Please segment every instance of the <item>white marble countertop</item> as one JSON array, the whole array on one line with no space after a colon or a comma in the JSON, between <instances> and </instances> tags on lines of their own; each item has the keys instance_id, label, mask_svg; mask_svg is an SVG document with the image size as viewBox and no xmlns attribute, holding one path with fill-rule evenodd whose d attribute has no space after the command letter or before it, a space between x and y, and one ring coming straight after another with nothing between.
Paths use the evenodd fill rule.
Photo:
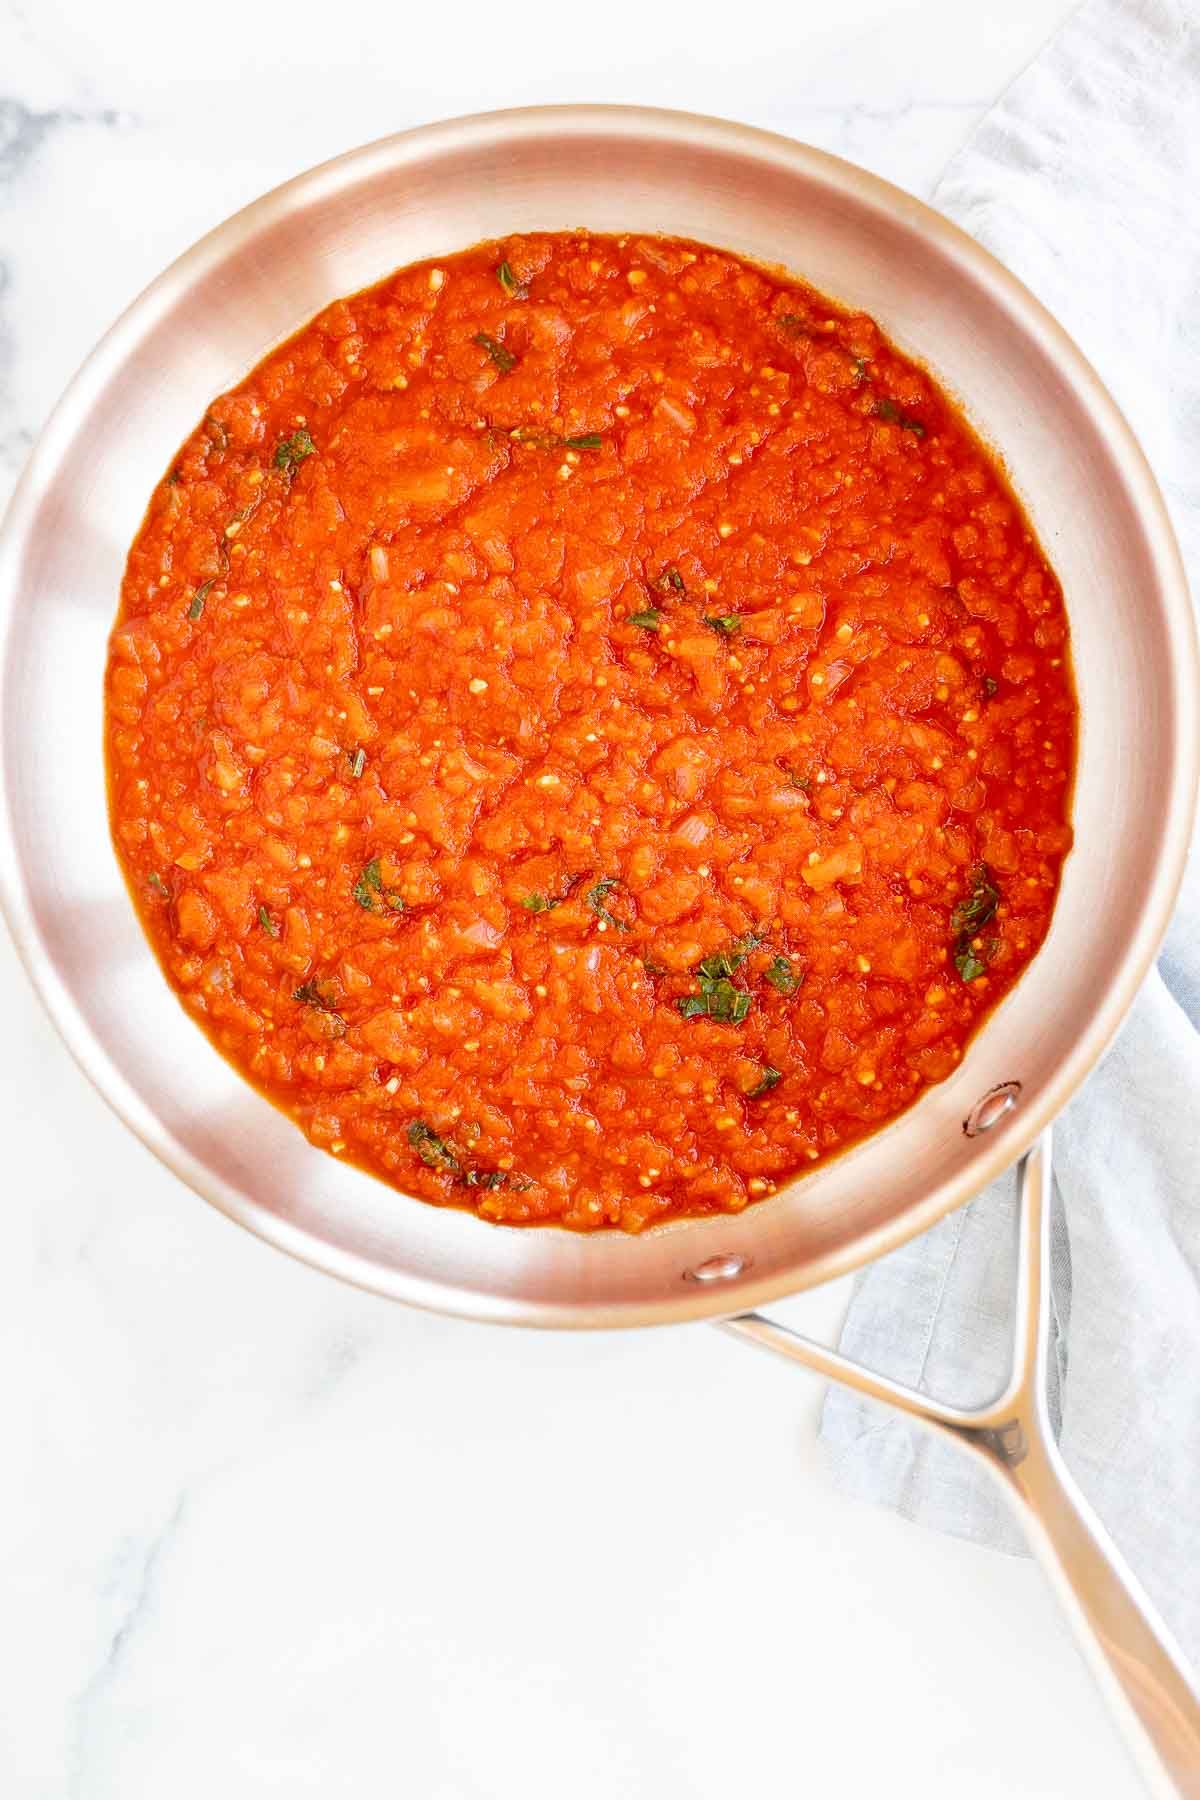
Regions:
<instances>
[{"instance_id":1,"label":"white marble countertop","mask_svg":"<svg viewBox=\"0 0 1200 1800\"><path fill-rule=\"evenodd\" d=\"M51 1032L0 930L0 1119L6 1150L0 1230L3 1438L0 1790L10 1800L256 1800L258 1796L520 1800L713 1800L730 1792L1129 1800L1137 1789L1034 1567L926 1534L834 1493L815 1436L817 1388L705 1328L584 1338L501 1332L404 1311L287 1262L207 1209L141 1150L88 1088ZM946 0L843 0L836 6L688 8L610 0L605 9L435 7L423 23L400 0L262 8L211 0L195 14L140 1L0 0L0 501L60 387L117 310L197 235L277 180L355 143L426 119L507 104L568 99L633 100L727 113L843 152L919 193L1070 7L1070 0L1009 0L999 9ZM835 1289L792 1304L808 1328L834 1330L845 1295Z\"/></svg>"}]
</instances>

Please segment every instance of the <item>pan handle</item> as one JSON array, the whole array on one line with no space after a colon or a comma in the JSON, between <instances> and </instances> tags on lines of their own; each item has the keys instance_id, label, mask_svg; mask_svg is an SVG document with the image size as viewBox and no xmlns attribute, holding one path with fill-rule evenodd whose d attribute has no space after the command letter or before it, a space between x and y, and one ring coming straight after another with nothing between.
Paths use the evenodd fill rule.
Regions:
<instances>
[{"instance_id":1,"label":"pan handle","mask_svg":"<svg viewBox=\"0 0 1200 1800\"><path fill-rule=\"evenodd\" d=\"M1050 1424L1046 1396L1049 1302L1050 1139L1048 1131L1024 1158L1019 1170L1020 1236L1013 1366L1007 1385L996 1402L975 1410L950 1407L873 1371L756 1313L723 1320L723 1328L903 1413L925 1429L952 1440L987 1467L1015 1504L1028 1538L1060 1598L1081 1649L1121 1727L1150 1795L1200 1800L1200 1696L1181 1651L1064 1464Z\"/></svg>"}]
</instances>

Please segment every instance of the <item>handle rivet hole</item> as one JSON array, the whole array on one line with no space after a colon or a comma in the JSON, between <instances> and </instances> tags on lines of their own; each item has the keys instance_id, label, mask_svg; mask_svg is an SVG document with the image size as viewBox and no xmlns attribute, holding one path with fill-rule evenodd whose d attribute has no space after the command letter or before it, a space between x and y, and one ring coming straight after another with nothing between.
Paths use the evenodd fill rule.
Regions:
<instances>
[{"instance_id":1,"label":"handle rivet hole","mask_svg":"<svg viewBox=\"0 0 1200 1800\"><path fill-rule=\"evenodd\" d=\"M1023 1085L1018 1081L1011 1081L994 1086L978 1100L968 1114L963 1124L964 1133L971 1139L993 1128L1016 1107Z\"/></svg>"},{"instance_id":2,"label":"handle rivet hole","mask_svg":"<svg viewBox=\"0 0 1200 1800\"><path fill-rule=\"evenodd\" d=\"M705 1284L732 1280L741 1274L749 1265L749 1258L736 1253L726 1253L713 1256L693 1269L684 1272L684 1279Z\"/></svg>"}]
</instances>

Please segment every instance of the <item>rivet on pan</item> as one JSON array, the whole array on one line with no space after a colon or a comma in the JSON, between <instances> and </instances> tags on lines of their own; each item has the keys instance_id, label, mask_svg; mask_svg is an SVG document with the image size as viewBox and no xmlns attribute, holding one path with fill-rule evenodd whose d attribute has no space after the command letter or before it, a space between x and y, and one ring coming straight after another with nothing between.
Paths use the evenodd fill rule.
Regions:
<instances>
[{"instance_id":1,"label":"rivet on pan","mask_svg":"<svg viewBox=\"0 0 1200 1800\"><path fill-rule=\"evenodd\" d=\"M730 1280L742 1273L748 1265L749 1259L736 1253L714 1255L695 1268L684 1272L684 1279L702 1283L709 1283Z\"/></svg>"},{"instance_id":2,"label":"rivet on pan","mask_svg":"<svg viewBox=\"0 0 1200 1800\"><path fill-rule=\"evenodd\" d=\"M1017 1104L1022 1085L1019 1081L1011 1081L994 1086L973 1106L963 1124L964 1134L971 1138L977 1136L998 1124Z\"/></svg>"}]
</instances>

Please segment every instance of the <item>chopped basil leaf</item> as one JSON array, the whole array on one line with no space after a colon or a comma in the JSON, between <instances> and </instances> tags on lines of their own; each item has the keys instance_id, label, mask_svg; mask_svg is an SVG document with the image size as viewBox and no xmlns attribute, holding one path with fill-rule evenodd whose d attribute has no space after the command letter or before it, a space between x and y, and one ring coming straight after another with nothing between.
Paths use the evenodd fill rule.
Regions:
<instances>
[{"instance_id":1,"label":"chopped basil leaf","mask_svg":"<svg viewBox=\"0 0 1200 1800\"><path fill-rule=\"evenodd\" d=\"M951 913L950 926L956 937L953 961L963 982L972 982L985 973L988 961L995 948L995 940L985 944L976 944L977 935L995 916L1001 897L988 865L981 861L972 872L972 885L970 893L956 904Z\"/></svg>"},{"instance_id":2,"label":"chopped basil leaf","mask_svg":"<svg viewBox=\"0 0 1200 1800\"><path fill-rule=\"evenodd\" d=\"M407 1133L408 1140L422 1162L427 1166L441 1172L458 1173L460 1168L459 1160L448 1144L421 1120L410 1122Z\"/></svg>"},{"instance_id":3,"label":"chopped basil leaf","mask_svg":"<svg viewBox=\"0 0 1200 1800\"><path fill-rule=\"evenodd\" d=\"M696 972L702 979L716 979L729 976L737 970L753 950L761 947L763 940L751 932L734 941L726 950L711 954L696 965Z\"/></svg>"},{"instance_id":4,"label":"chopped basil leaf","mask_svg":"<svg viewBox=\"0 0 1200 1800\"><path fill-rule=\"evenodd\" d=\"M682 594L687 592L684 580L678 568L674 565L669 565L655 580L651 585L658 591L665 594L671 591Z\"/></svg>"},{"instance_id":5,"label":"chopped basil leaf","mask_svg":"<svg viewBox=\"0 0 1200 1800\"><path fill-rule=\"evenodd\" d=\"M279 925L271 916L267 908L260 904L258 908L258 920L261 927L271 938L278 939L281 933L281 929Z\"/></svg>"},{"instance_id":6,"label":"chopped basil leaf","mask_svg":"<svg viewBox=\"0 0 1200 1800\"><path fill-rule=\"evenodd\" d=\"M725 977L714 979L701 977L701 994L685 997L678 1002L679 1010L685 1018L702 1014L721 1022L742 1023L752 1007L752 995L737 988Z\"/></svg>"},{"instance_id":7,"label":"chopped basil leaf","mask_svg":"<svg viewBox=\"0 0 1200 1800\"><path fill-rule=\"evenodd\" d=\"M359 746L353 753L348 753L351 757L351 775L356 779L360 778L366 766L366 750Z\"/></svg>"},{"instance_id":8,"label":"chopped basil leaf","mask_svg":"<svg viewBox=\"0 0 1200 1800\"><path fill-rule=\"evenodd\" d=\"M603 923L625 933L630 930L630 926L614 916L605 905L606 898L619 884L618 879L609 877L602 879L589 889L585 897L586 904Z\"/></svg>"},{"instance_id":9,"label":"chopped basil leaf","mask_svg":"<svg viewBox=\"0 0 1200 1800\"><path fill-rule=\"evenodd\" d=\"M261 503L262 495L261 491L255 498L229 520L225 533L226 537L236 535L236 528L249 521L254 515Z\"/></svg>"},{"instance_id":10,"label":"chopped basil leaf","mask_svg":"<svg viewBox=\"0 0 1200 1800\"><path fill-rule=\"evenodd\" d=\"M510 434L512 440L525 447L543 450L562 448L563 440L560 436L542 431L532 426L524 426L514 429Z\"/></svg>"},{"instance_id":11,"label":"chopped basil leaf","mask_svg":"<svg viewBox=\"0 0 1200 1800\"><path fill-rule=\"evenodd\" d=\"M333 1010L333 1004L326 995L322 994L319 986L315 980L311 979L294 989L292 997L294 1001L326 1011Z\"/></svg>"},{"instance_id":12,"label":"chopped basil leaf","mask_svg":"<svg viewBox=\"0 0 1200 1800\"><path fill-rule=\"evenodd\" d=\"M376 896L381 890L382 884L379 858L369 860L363 869L353 889L353 897L360 906L369 911L375 910Z\"/></svg>"},{"instance_id":13,"label":"chopped basil leaf","mask_svg":"<svg viewBox=\"0 0 1200 1800\"><path fill-rule=\"evenodd\" d=\"M292 436L280 442L274 453L274 466L291 474L301 462L316 452L316 445L307 429L302 429L296 431Z\"/></svg>"},{"instance_id":14,"label":"chopped basil leaf","mask_svg":"<svg viewBox=\"0 0 1200 1800\"><path fill-rule=\"evenodd\" d=\"M579 874L567 877L562 893L556 896L534 892L522 897L520 903L525 909L535 914L549 911L555 909L566 901L574 888L582 878Z\"/></svg>"},{"instance_id":15,"label":"chopped basil leaf","mask_svg":"<svg viewBox=\"0 0 1200 1800\"><path fill-rule=\"evenodd\" d=\"M181 480L181 471L177 465L171 469L165 479L167 485L174 486L179 484Z\"/></svg>"},{"instance_id":16,"label":"chopped basil leaf","mask_svg":"<svg viewBox=\"0 0 1200 1800\"><path fill-rule=\"evenodd\" d=\"M463 1183L468 1187L480 1187L491 1191L505 1185L509 1178L505 1171L469 1169L463 1177Z\"/></svg>"},{"instance_id":17,"label":"chopped basil leaf","mask_svg":"<svg viewBox=\"0 0 1200 1800\"><path fill-rule=\"evenodd\" d=\"M507 259L500 263L495 272L497 280L504 291L510 298L522 297L525 291L519 282Z\"/></svg>"},{"instance_id":18,"label":"chopped basil leaf","mask_svg":"<svg viewBox=\"0 0 1200 1800\"><path fill-rule=\"evenodd\" d=\"M684 1019L703 1015L722 1022L741 1023L749 1013L753 1003L751 994L734 986L729 978L741 965L754 949L761 947L762 939L749 932L724 950L710 954L694 968L700 985L700 993L682 997L675 1003Z\"/></svg>"},{"instance_id":19,"label":"chopped basil leaf","mask_svg":"<svg viewBox=\"0 0 1200 1800\"><path fill-rule=\"evenodd\" d=\"M952 910L950 920L951 930L957 934L974 935L994 918L1000 899L999 891L994 883L989 866L981 861L972 872L972 886L969 895L958 902Z\"/></svg>"},{"instance_id":20,"label":"chopped basil leaf","mask_svg":"<svg viewBox=\"0 0 1200 1800\"><path fill-rule=\"evenodd\" d=\"M422 1162L431 1169L454 1176L459 1184L471 1188L480 1188L491 1191L506 1185L522 1190L534 1184L525 1177L514 1175L504 1171L475 1168L463 1169L459 1155L450 1144L421 1120L409 1123L407 1133L408 1141Z\"/></svg>"},{"instance_id":21,"label":"chopped basil leaf","mask_svg":"<svg viewBox=\"0 0 1200 1800\"><path fill-rule=\"evenodd\" d=\"M652 608L628 615L627 623L648 631L656 632L659 630L662 614L660 610Z\"/></svg>"},{"instance_id":22,"label":"chopped basil leaf","mask_svg":"<svg viewBox=\"0 0 1200 1800\"><path fill-rule=\"evenodd\" d=\"M516 365L517 358L503 344L486 332L481 331L475 334L472 341L486 352L500 373L509 373Z\"/></svg>"},{"instance_id":23,"label":"chopped basil leaf","mask_svg":"<svg viewBox=\"0 0 1200 1800\"><path fill-rule=\"evenodd\" d=\"M982 685L984 696L989 699L993 697L998 690L998 682L992 675L985 675L983 679Z\"/></svg>"},{"instance_id":24,"label":"chopped basil leaf","mask_svg":"<svg viewBox=\"0 0 1200 1800\"><path fill-rule=\"evenodd\" d=\"M919 438L924 437L926 429L923 423L911 415L904 413L895 401L886 397L878 400L873 410L875 416L888 423L898 424L903 429L909 431Z\"/></svg>"},{"instance_id":25,"label":"chopped basil leaf","mask_svg":"<svg viewBox=\"0 0 1200 1800\"><path fill-rule=\"evenodd\" d=\"M147 878L147 884L154 892L163 897L169 897L170 891L165 881L156 871L151 871Z\"/></svg>"},{"instance_id":26,"label":"chopped basil leaf","mask_svg":"<svg viewBox=\"0 0 1200 1800\"><path fill-rule=\"evenodd\" d=\"M345 1031L345 1022L332 1000L315 979L311 979L293 990L292 997L294 1001L310 1007L327 1015L339 1034Z\"/></svg>"},{"instance_id":27,"label":"chopped basil leaf","mask_svg":"<svg viewBox=\"0 0 1200 1800\"><path fill-rule=\"evenodd\" d=\"M738 615L704 615L703 622L718 633L727 636L733 635L741 630L742 622Z\"/></svg>"},{"instance_id":28,"label":"chopped basil leaf","mask_svg":"<svg viewBox=\"0 0 1200 1800\"><path fill-rule=\"evenodd\" d=\"M523 426L515 429L509 434L512 440L525 447L546 450L568 449L577 450L600 450L604 439L600 433L588 433L569 437L543 431L531 426ZM482 334L474 340L480 343Z\"/></svg>"},{"instance_id":29,"label":"chopped basil leaf","mask_svg":"<svg viewBox=\"0 0 1200 1800\"><path fill-rule=\"evenodd\" d=\"M795 337L808 337L813 335L810 327L802 318L793 314L783 314L776 321L777 326L787 335Z\"/></svg>"},{"instance_id":30,"label":"chopped basil leaf","mask_svg":"<svg viewBox=\"0 0 1200 1800\"><path fill-rule=\"evenodd\" d=\"M868 378L869 361L866 357L855 357L853 364L853 368L856 379L860 383Z\"/></svg>"},{"instance_id":31,"label":"chopped basil leaf","mask_svg":"<svg viewBox=\"0 0 1200 1800\"><path fill-rule=\"evenodd\" d=\"M364 867L352 891L352 896L359 906L372 913L379 913L387 909L399 912L404 910L404 899L393 889L383 888L380 859L376 857L371 859Z\"/></svg>"},{"instance_id":32,"label":"chopped basil leaf","mask_svg":"<svg viewBox=\"0 0 1200 1800\"><path fill-rule=\"evenodd\" d=\"M187 612L187 618L193 622L199 619L203 613L207 597L215 582L215 577L206 581L195 591Z\"/></svg>"},{"instance_id":33,"label":"chopped basil leaf","mask_svg":"<svg viewBox=\"0 0 1200 1800\"><path fill-rule=\"evenodd\" d=\"M777 955L764 973L764 977L781 995L790 996L802 985L804 977L796 974L789 959L782 955Z\"/></svg>"},{"instance_id":34,"label":"chopped basil leaf","mask_svg":"<svg viewBox=\"0 0 1200 1800\"><path fill-rule=\"evenodd\" d=\"M773 1089L783 1078L780 1070L770 1065L764 1065L759 1081L752 1088L747 1091L745 1097L750 1100L757 1099Z\"/></svg>"}]
</instances>

